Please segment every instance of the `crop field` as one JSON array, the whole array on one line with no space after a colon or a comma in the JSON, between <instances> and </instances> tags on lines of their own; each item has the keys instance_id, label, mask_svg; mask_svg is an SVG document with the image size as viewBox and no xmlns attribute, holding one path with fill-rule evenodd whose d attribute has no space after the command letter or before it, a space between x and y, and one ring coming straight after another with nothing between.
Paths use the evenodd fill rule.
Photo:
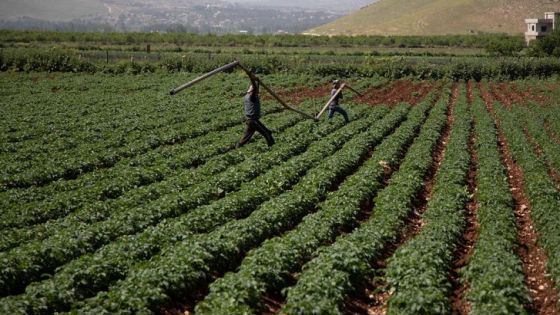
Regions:
<instances>
[{"instance_id":1,"label":"crop field","mask_svg":"<svg viewBox=\"0 0 560 315\"><path fill-rule=\"evenodd\" d=\"M342 104L351 118L346 125L340 115L315 122L282 107L263 91L261 121L272 131L277 143L270 148L258 133L244 148L234 148L244 130L242 96L249 82L241 72L220 74L174 97L168 90L197 76L192 73L128 75L7 71L0 74L0 314L10 314L402 314L560 314L560 85L554 80L527 79L522 81L470 81L364 78L348 80L363 96L345 90ZM316 115L329 98L329 77L283 73L262 75L263 80L291 104L308 113Z\"/></svg>"}]
</instances>

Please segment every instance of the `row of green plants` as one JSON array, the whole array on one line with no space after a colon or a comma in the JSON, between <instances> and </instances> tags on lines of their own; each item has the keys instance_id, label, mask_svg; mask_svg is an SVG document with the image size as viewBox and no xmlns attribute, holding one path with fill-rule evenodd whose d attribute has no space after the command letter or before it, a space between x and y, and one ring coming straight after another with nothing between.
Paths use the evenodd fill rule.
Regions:
<instances>
[{"instance_id":1,"label":"row of green plants","mask_svg":"<svg viewBox=\"0 0 560 315\"><path fill-rule=\"evenodd\" d=\"M317 36L295 35L238 35L230 34L222 35L182 33L90 33L68 32L22 31L0 30L0 41L7 43L52 42L56 43L65 42L100 43L117 45L132 44L167 43L172 43L180 45L199 46L209 46L242 47L250 46L273 47L313 47L318 46L341 47L363 46L408 47L485 47L489 41L523 42L523 38L519 36L512 36L500 34L420 36Z\"/></svg>"},{"instance_id":2,"label":"row of green plants","mask_svg":"<svg viewBox=\"0 0 560 315\"><path fill-rule=\"evenodd\" d=\"M172 297L177 297L205 286L212 274L232 269L247 251L259 245L262 241L291 229L300 222L302 218L316 207L338 183L359 166L371 148L377 144L405 118L409 106L399 106L377 123L372 123L367 131L346 142L342 148L333 155L326 157L318 154L322 161L319 166L311 170L289 191L262 204L246 218L231 221L208 234L201 234L190 237L175 245L167 248L158 256L152 258L148 263L138 265L129 273L127 278L115 285L107 292L102 292L92 299L88 300L82 308L77 308L75 312L86 313L112 312L118 310L135 313L144 313L155 310Z\"/></svg>"},{"instance_id":3,"label":"row of green plants","mask_svg":"<svg viewBox=\"0 0 560 315\"><path fill-rule=\"evenodd\" d=\"M334 153L346 142L367 128L372 121L385 114L387 110L383 108L372 114L370 119L358 120L335 132L342 124L324 125L314 130L316 139L329 133L332 137L313 143L304 154L296 157L249 182L242 185L239 191L231 193L218 201L207 206L200 207L180 216L176 219L169 219L152 228L148 228L139 234L122 237L100 249L96 253L85 255L65 266L50 279L27 287L26 294L6 299L11 310L24 309L30 313L41 313L41 310L68 308L72 304L87 297L95 295L97 291L107 289L110 284L125 276L131 267L156 254L163 248L189 237L194 233L208 232L238 216L246 216L263 202L273 198L297 183L306 172L320 162L324 157ZM286 146L295 146L298 133L293 133L288 139L292 138ZM32 301L28 309L23 305Z\"/></svg>"},{"instance_id":4,"label":"row of green plants","mask_svg":"<svg viewBox=\"0 0 560 315\"><path fill-rule=\"evenodd\" d=\"M4 145L1 153L8 153L16 159L28 160L41 153L41 147L47 145L50 152L67 151L76 150L91 142L102 142L108 149L120 146L122 142L130 139L124 138L123 134L136 136L140 133L175 125L179 128L184 123L193 123L201 119L209 119L215 110L234 112L231 103L219 99L224 95L215 96L207 101L217 102L214 108L209 108L202 102L189 97L183 108L179 108L179 100L161 97L166 87L162 87L158 92L155 81L152 86L129 84L130 89L123 89L119 91L103 91L101 87L95 87L90 91L80 91L80 96L84 97L84 101L76 105L76 100L69 96L74 94L72 87L70 82L53 82L47 92L44 86L26 86L19 89L20 95L13 96L10 103L12 107L18 106L17 110L10 111L10 120L6 122L6 129L1 138ZM130 102L141 97L146 101L154 101L154 103L141 104ZM188 104L194 107L189 111L193 114L189 117L184 113ZM137 114L123 109L133 109L146 115L142 118ZM34 118L25 117L24 115L36 115L40 109L42 116ZM27 127L31 119L35 121L31 129ZM29 99L29 93L37 96ZM114 84L123 83L114 79ZM105 92L109 95L99 95ZM166 101L165 105L160 103Z\"/></svg>"},{"instance_id":5,"label":"row of green plants","mask_svg":"<svg viewBox=\"0 0 560 315\"><path fill-rule=\"evenodd\" d=\"M216 145L199 147L202 142L194 141L191 146L186 146L184 152L175 151L170 155L155 152L149 160L145 159L120 162L114 167L107 170L94 172L80 178L79 188L64 192L59 191L57 186L46 186L41 192L52 196L42 202L14 206L14 215L21 219L24 214L32 211L21 207L33 209L38 212L29 217L36 221L39 217L49 218L45 223L17 228L5 229L0 238L0 249L5 250L33 240L35 241L47 238L67 228L82 223L92 224L105 219L114 213L138 206L156 200L173 191L184 190L191 186L209 179L213 176L225 171L230 167L243 162L247 157L243 151L233 150L236 141L232 137L238 137L238 128L229 131L231 136L226 136L221 132L210 137ZM284 113L268 116L272 121L269 127L277 133L283 132L289 134L303 130L299 126L291 127L296 123L302 120L301 116L282 112ZM266 149L260 144L256 149L259 154ZM193 168L192 157L201 163ZM155 168L158 176L150 176ZM65 215L55 219L63 211ZM64 206L71 201L72 207ZM138 163L148 161L150 163ZM111 196L106 195L110 192Z\"/></svg>"},{"instance_id":6,"label":"row of green plants","mask_svg":"<svg viewBox=\"0 0 560 315\"><path fill-rule=\"evenodd\" d=\"M194 109L192 118L184 122L174 123L162 122L155 125L147 124L140 127L139 123L131 132L111 133L114 138L120 139L114 147L108 147L105 141L81 144L59 155L53 155L48 144L40 145L42 152L39 154L27 154L26 152L9 154L15 160L8 160L4 162L3 176L1 186L5 190L12 188L25 188L35 185L44 185L60 179L74 179L85 173L91 172L99 168L106 168L114 166L121 159L145 153L159 147L173 145L204 135L211 131L219 131L241 124L242 116L232 106L232 102L225 102L222 106L230 108L222 116L211 113L199 117ZM263 114L280 111L280 107L264 108ZM167 114L165 119L173 120L172 114ZM201 124L200 119L209 121ZM150 120L149 117L143 119ZM92 155L92 151L97 153ZM25 156L29 159L21 158Z\"/></svg>"},{"instance_id":7,"label":"row of green plants","mask_svg":"<svg viewBox=\"0 0 560 315\"><path fill-rule=\"evenodd\" d=\"M478 89L473 89L472 111L475 124L475 141L474 146L477 158L476 185L475 199L477 204L476 213L478 235L467 266L461 271L461 280L464 286L469 287L465 297L471 305L470 315L484 314L526 314L525 306L529 303L528 293L525 285L522 264L517 252L517 229L513 206L512 194L507 179L507 174L498 145L497 131L493 119L488 112Z\"/></svg>"},{"instance_id":8,"label":"row of green plants","mask_svg":"<svg viewBox=\"0 0 560 315\"><path fill-rule=\"evenodd\" d=\"M78 58L75 52L55 50L51 51L37 50L4 49L0 53L0 71L40 71L100 72L117 74L122 73L136 74L158 72L208 72L235 59L239 59L258 74L268 74L281 72L314 75L335 75L341 77L367 77L380 76L393 79L405 77L415 77L421 79L437 79L448 78L456 80L475 80L479 81L483 78L505 80L513 80L531 77L546 78L560 74L560 62L554 58L505 57L501 58L447 58L444 63L436 62L439 58L407 58L401 57L317 56L313 57L289 56L244 55L228 54L210 55L206 54L168 55L163 60L154 62L122 62L115 65L89 61ZM51 60L67 59L67 63L57 63L53 66Z\"/></svg>"},{"instance_id":9,"label":"row of green plants","mask_svg":"<svg viewBox=\"0 0 560 315\"><path fill-rule=\"evenodd\" d=\"M112 161L105 168L79 175L78 180L57 180L43 188L37 186L0 192L2 208L28 208L24 203L51 198L54 189L57 193L82 188L87 182L81 178L99 179L112 164L116 149L125 155L111 167L128 163L132 166L155 164L150 160L160 155L177 157L169 160L168 166L178 168L191 164L196 165L203 163L205 151L192 146L192 139L182 139L184 135L206 136L204 143L210 143L226 133L231 141L227 146L232 146L241 132L234 129L242 124L240 104L231 100L232 86L237 85L240 78L235 76L225 76L205 84L205 89L196 89L173 98L166 94L168 87L178 82L181 78L128 78L99 76L70 78L66 75L52 80L48 78L38 84L25 82L27 74L17 78L22 88L11 88L9 92L20 92L11 98L6 107L3 125L18 131L1 133L33 138L15 143L2 143L1 147L15 151L2 153L1 163L4 174L29 172L33 169L66 166L74 170L106 160ZM60 86L65 90L71 89L75 80L77 85L96 86L82 95L88 100L87 104L77 103L72 91L54 94L50 91L50 85ZM158 139L170 140L153 149L149 147L147 151L133 152L134 147L141 148L155 143ZM264 102L263 114L277 112L279 107L272 107L272 102ZM71 148L59 146L60 142L75 143ZM41 94L31 98L27 96L28 90ZM142 91L128 95L130 89ZM224 149L208 147L208 151ZM188 149L192 151L187 157L184 151ZM24 115L21 120L17 117L20 112ZM284 81L289 82L291 77L284 77ZM132 174L132 179L143 174ZM100 200L110 196L99 195ZM218 130L208 134L211 128ZM115 193L108 190L108 195ZM117 87L112 86L112 80Z\"/></svg>"},{"instance_id":10,"label":"row of green plants","mask_svg":"<svg viewBox=\"0 0 560 315\"><path fill-rule=\"evenodd\" d=\"M369 218L355 230L338 238L332 245L324 247L315 253L317 257L305 264L295 286L287 289L287 301L281 312L288 314L343 314L345 310L345 300L351 293L356 292L365 285L365 279L372 274L371 264L385 246L396 239L409 214L414 196L423 188L423 179L432 162L432 156L447 120L448 102L451 93L447 88L444 95L432 110L419 134L413 123L402 131L401 137L408 138L417 136L397 172L393 174L387 187L380 191L374 201L373 211ZM381 163L394 163L394 161L377 161Z\"/></svg>"},{"instance_id":11,"label":"row of green plants","mask_svg":"<svg viewBox=\"0 0 560 315\"><path fill-rule=\"evenodd\" d=\"M171 150L157 149L149 151L140 155L121 159L111 166L107 166L101 169L93 168L89 169L69 184L58 185L59 181L33 190L33 191L46 197L41 200L34 200L28 203L17 202L7 206L1 216L3 228L21 229L28 228L32 225L41 224L54 219L62 218L78 210L91 207L96 202L102 204L106 201L118 198L130 190L162 181L183 169L187 169L199 166L215 155L233 150L240 133L239 126L235 126L228 129L209 133L205 135L193 138L184 144L177 144L170 146ZM280 132L302 120L301 116L283 113L269 115L271 119L276 119L274 125ZM219 139L214 146L205 146L209 141ZM223 132L229 132L229 137L223 136ZM33 169L40 168L39 164ZM61 158L66 154L62 153Z\"/></svg>"},{"instance_id":12,"label":"row of green plants","mask_svg":"<svg viewBox=\"0 0 560 315\"><path fill-rule=\"evenodd\" d=\"M234 115L228 119L216 119L217 123L212 125L194 121L197 127L185 127L175 130L169 137L175 136L178 141L163 144L147 150L134 152L130 146L124 145L120 150L125 153L119 159L115 158L114 164L106 165L101 165L86 172L81 173L77 178L69 181L57 180L43 186L34 186L24 189L16 189L3 193L7 195L11 195L6 206L12 204L17 207L30 203L39 205L51 196L53 192L60 193L70 193L83 188L85 184L94 185L107 176L111 176L111 172L129 172L140 167L159 167L162 172L167 174L170 168L175 169L185 168L200 165L214 152L227 152L237 139L232 134L229 138L230 144L223 141L217 144L219 148L208 148L193 152L196 142L206 144L217 139L227 131L239 137L239 130L242 124L242 120ZM297 116L283 112L278 112L277 108L264 109L265 120L269 118L275 121L279 117L286 117L291 119L278 124L278 128L284 129L296 123ZM73 152L63 151L61 152L45 152L46 156L54 160L64 160L65 156ZM179 139L187 128L192 131L202 128L208 131L204 134L195 134L189 139ZM101 200L109 199L116 197L109 191L103 192L101 188L96 191L97 195L90 197ZM170 157L165 163L157 164L155 160L162 156ZM149 142L151 137L148 135L143 139L133 140L141 146L142 140ZM104 147L104 143L91 144L99 150ZM109 150L100 154L117 155L114 151ZM18 165L18 161L7 162L8 165ZM151 130L154 135L159 130ZM25 165L30 168L37 165ZM45 150L50 146L44 145ZM131 180L136 177L131 175ZM131 151L126 151L127 147ZM133 152L137 154L129 154Z\"/></svg>"},{"instance_id":13,"label":"row of green plants","mask_svg":"<svg viewBox=\"0 0 560 315\"><path fill-rule=\"evenodd\" d=\"M532 113L538 116L539 121L545 120L543 125L551 134L556 136L557 139L560 134L560 112L557 110L558 100L560 96L560 89L558 89L558 83L553 81L554 80L544 82L539 80L526 80L519 83L520 87L525 90L525 93L530 92L534 97L525 97L525 104Z\"/></svg>"},{"instance_id":14,"label":"row of green plants","mask_svg":"<svg viewBox=\"0 0 560 315\"><path fill-rule=\"evenodd\" d=\"M531 110L524 108L520 103L516 106L513 106L511 111L526 130L527 134L532 140L542 151L542 157L552 170L553 170L560 175L560 145L554 141L554 140L548 133L547 129L544 128L547 116L544 111L538 108L533 104Z\"/></svg>"},{"instance_id":15,"label":"row of green plants","mask_svg":"<svg viewBox=\"0 0 560 315\"><path fill-rule=\"evenodd\" d=\"M406 122L380 144L366 163L320 205L318 211L305 217L295 229L282 236L268 240L259 247L247 255L236 273L229 273L210 286L210 292L196 308L196 314L234 314L257 313L263 309L262 296L268 292L278 292L288 284L292 274L299 271L302 265L311 258L321 245L333 241L340 231L353 227L361 210L382 187L386 168L396 169L408 145L414 139L435 99L435 92L411 111ZM386 161L387 165L381 165L378 161Z\"/></svg>"},{"instance_id":16,"label":"row of green plants","mask_svg":"<svg viewBox=\"0 0 560 315\"><path fill-rule=\"evenodd\" d=\"M193 121L189 122L174 124L155 129L146 126L146 130L138 129L133 132L114 135L122 139L116 147L107 148L106 143L102 141L78 146L74 150L66 151L62 154L57 155L50 152L48 144L40 147L45 151L24 160L7 160L1 187L5 190L12 188L26 188L31 186L48 184L60 179L74 179L82 175L97 170L95 169L112 167L121 159L140 155L159 147L173 145L201 136L211 131L219 131L240 124L243 119L238 115L215 116L211 122L204 124L199 123L193 128ZM279 108L266 108L265 113L279 111ZM97 153L92 155L92 151ZM195 121L201 118L197 117Z\"/></svg>"},{"instance_id":17,"label":"row of green plants","mask_svg":"<svg viewBox=\"0 0 560 315\"><path fill-rule=\"evenodd\" d=\"M536 232L539 233L539 243L543 248L548 258L547 268L552 278L556 284L560 283L560 242L560 216L558 213L558 204L560 204L560 192L557 190L556 185L552 178L548 176L548 167L541 157L537 155L513 114L509 112L496 101L493 105L497 119L501 122L501 128L508 143L513 159L521 168L523 172L523 183L524 191L529 201L531 209L531 216Z\"/></svg>"},{"instance_id":18,"label":"row of green plants","mask_svg":"<svg viewBox=\"0 0 560 315\"><path fill-rule=\"evenodd\" d=\"M37 144L61 142L60 150L74 142L99 141L101 132L103 140L110 146L117 144L119 139L115 139L108 131L131 132L146 124L157 126L164 121L166 125L178 123L191 119L190 112L205 116L215 110L222 111L228 108L223 99L231 99L246 91L246 86L239 84L242 79L240 71L239 76L219 75L188 91L171 98L168 92L172 87L192 79L196 75L188 73L176 75L141 76L116 76L99 74L95 75L63 73L36 73L28 74L10 73L0 76L3 95L6 101L0 110L0 140L2 144L0 152L12 152L31 149L23 144L27 140L35 140ZM304 81L310 86L327 83L327 78L285 75L275 75L264 78L273 88L286 90ZM207 106L201 99L207 100L212 106ZM80 95L78 102L75 95Z\"/></svg>"},{"instance_id":19,"label":"row of green plants","mask_svg":"<svg viewBox=\"0 0 560 315\"><path fill-rule=\"evenodd\" d=\"M469 198L469 193L467 185L467 175L471 161L469 149L469 141L471 129L471 116L467 102L465 85L461 84L453 113L454 120L449 139L444 151L444 156L436 175L431 197L427 204L426 211L421 215L422 225L420 232L402 245L397 250L389 259L386 271L386 279L391 295L388 304L388 314L410 314L414 313L431 314L447 314L451 312L449 298L452 287L450 280L454 257L465 227L465 220L464 209Z\"/></svg>"},{"instance_id":20,"label":"row of green plants","mask_svg":"<svg viewBox=\"0 0 560 315\"><path fill-rule=\"evenodd\" d=\"M58 267L76 257L95 250L120 236L136 233L166 218L171 218L221 198L227 193L238 190L243 183L252 179L288 158L305 151L310 143L316 140L318 136L327 135L329 130L323 130L323 134L317 135L307 132L314 123L307 121L291 131L292 139L259 156L259 158L231 167L215 176L172 194L167 193L161 198L147 202L133 208L124 208L120 211L111 210L103 220L89 224L84 224L78 220L76 225L72 225L56 231L52 236L42 241L34 241L0 254L5 267L0 276L0 291L3 295L21 292L27 284L38 279L43 274L50 274Z\"/></svg>"}]
</instances>

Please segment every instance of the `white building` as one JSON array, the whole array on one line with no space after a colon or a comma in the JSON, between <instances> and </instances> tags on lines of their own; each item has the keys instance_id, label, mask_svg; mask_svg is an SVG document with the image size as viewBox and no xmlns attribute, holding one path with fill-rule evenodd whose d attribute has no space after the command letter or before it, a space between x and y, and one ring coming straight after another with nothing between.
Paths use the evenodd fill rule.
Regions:
<instances>
[{"instance_id":1,"label":"white building","mask_svg":"<svg viewBox=\"0 0 560 315\"><path fill-rule=\"evenodd\" d=\"M525 21L527 25L527 30L525 33L525 37L527 45L529 45L531 41L548 35L554 30L558 27L560 27L560 12L546 12L544 19L526 19Z\"/></svg>"}]
</instances>

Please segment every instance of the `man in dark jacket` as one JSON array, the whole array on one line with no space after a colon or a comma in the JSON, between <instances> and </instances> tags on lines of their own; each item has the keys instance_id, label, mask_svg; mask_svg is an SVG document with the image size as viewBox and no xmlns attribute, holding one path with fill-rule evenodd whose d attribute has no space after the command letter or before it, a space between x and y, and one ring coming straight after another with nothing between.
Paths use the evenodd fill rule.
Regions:
<instances>
[{"instance_id":1,"label":"man in dark jacket","mask_svg":"<svg viewBox=\"0 0 560 315\"><path fill-rule=\"evenodd\" d=\"M343 96L342 92L340 92L334 100L329 104L329 108L328 117L330 119L332 118L335 112L337 112L341 114L344 118L346 123L350 122L349 121L348 116L346 112L343 108L341 108L339 103ZM331 91L331 97L334 96L340 87L340 81L336 79L333 83L333 87Z\"/></svg>"},{"instance_id":2,"label":"man in dark jacket","mask_svg":"<svg viewBox=\"0 0 560 315\"><path fill-rule=\"evenodd\" d=\"M270 130L260 122L260 109L259 88L259 84L255 78L251 77L251 84L244 98L244 106L245 122L246 124L243 136L239 141L236 146L238 148L248 143L256 131L260 133L266 140L269 147L275 143Z\"/></svg>"}]
</instances>

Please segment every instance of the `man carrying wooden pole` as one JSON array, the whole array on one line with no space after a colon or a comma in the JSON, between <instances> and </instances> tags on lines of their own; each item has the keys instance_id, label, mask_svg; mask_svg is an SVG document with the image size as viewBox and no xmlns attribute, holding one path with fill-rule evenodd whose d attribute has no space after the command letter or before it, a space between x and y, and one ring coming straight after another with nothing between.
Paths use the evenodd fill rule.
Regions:
<instances>
[{"instance_id":1,"label":"man carrying wooden pole","mask_svg":"<svg viewBox=\"0 0 560 315\"><path fill-rule=\"evenodd\" d=\"M243 135L235 147L238 148L249 142L255 132L259 132L266 140L269 147L273 145L275 142L272 136L272 132L263 124L260 121L260 107L259 88L259 84L256 78L252 73L248 72L248 74L251 80L251 84L244 98L245 130Z\"/></svg>"},{"instance_id":2,"label":"man carrying wooden pole","mask_svg":"<svg viewBox=\"0 0 560 315\"><path fill-rule=\"evenodd\" d=\"M347 88L358 95L358 96L363 97L363 95L351 87L346 83L342 83L338 80L333 80L333 87L330 94L330 98L320 112L316 115L315 119L318 120L327 109L329 109L328 118L331 119L336 111L344 117L346 123L350 122L349 121L348 116L345 110L340 107L340 99L344 98L343 97L342 92L343 88Z\"/></svg>"},{"instance_id":3,"label":"man carrying wooden pole","mask_svg":"<svg viewBox=\"0 0 560 315\"><path fill-rule=\"evenodd\" d=\"M244 112L246 120L246 127L243 136L235 147L240 147L249 142L255 132L261 133L265 138L269 146L272 146L275 142L272 136L272 132L260 122L260 99L259 97L260 87L264 88L272 96L284 107L289 110L299 113L309 119L318 120L317 118L289 105L285 102L271 89L262 82L256 75L239 63L239 61L235 61L231 63L218 68L201 76L196 78L191 81L171 90L169 94L174 95L220 72L232 69L239 66L247 75L251 81L251 85L244 98Z\"/></svg>"},{"instance_id":4,"label":"man carrying wooden pole","mask_svg":"<svg viewBox=\"0 0 560 315\"><path fill-rule=\"evenodd\" d=\"M345 84L341 84L339 80L333 80L333 87L331 91L331 100L329 106L328 118L331 120L335 112L340 113L343 117L346 123L350 122L348 116L346 112L340 105L340 101L343 97L342 90L346 85Z\"/></svg>"}]
</instances>

